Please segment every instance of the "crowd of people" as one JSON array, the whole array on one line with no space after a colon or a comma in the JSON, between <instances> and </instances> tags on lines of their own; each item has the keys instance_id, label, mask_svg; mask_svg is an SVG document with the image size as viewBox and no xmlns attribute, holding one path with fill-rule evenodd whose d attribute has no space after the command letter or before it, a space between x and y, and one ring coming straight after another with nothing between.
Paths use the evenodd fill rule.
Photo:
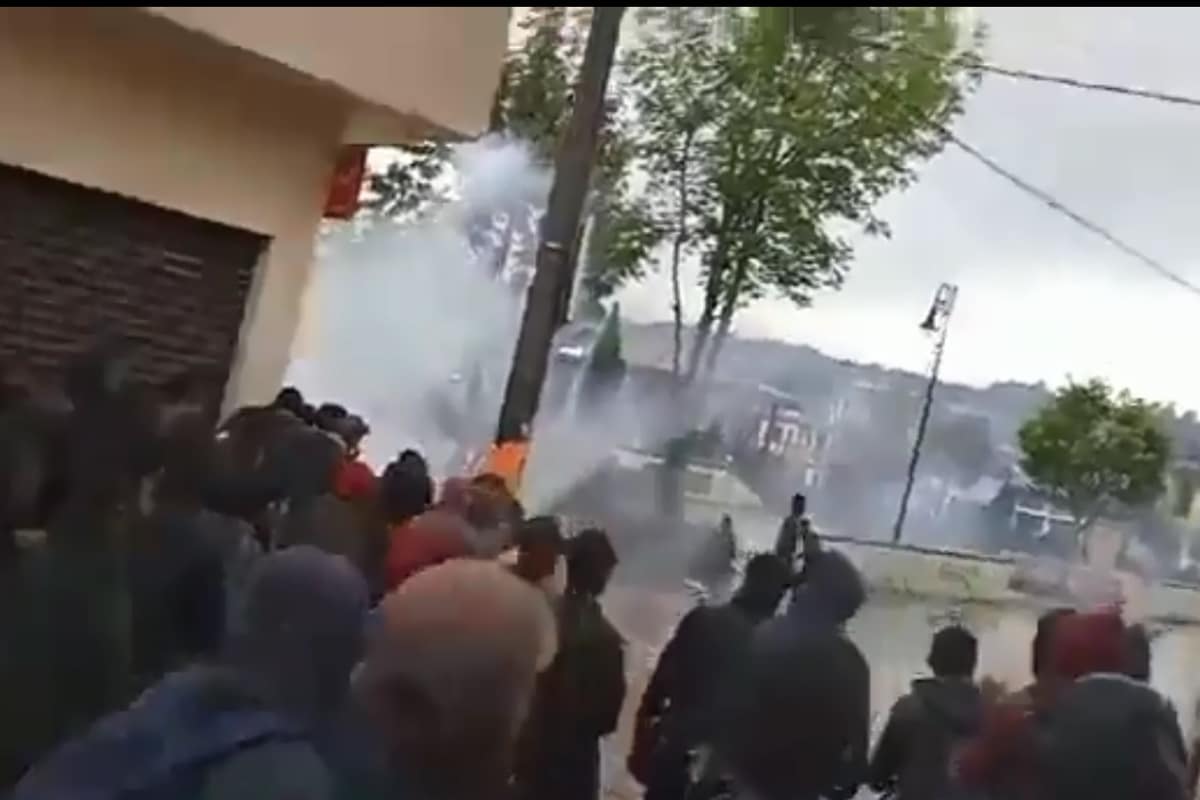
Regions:
<instances>
[{"instance_id":1,"label":"crowd of people","mask_svg":"<svg viewBox=\"0 0 1200 800\"><path fill-rule=\"evenodd\" d=\"M136 350L107 341L72 364L59 390L12 369L0 374L0 776L16 800L412 798L416 800L597 800L602 790L601 741L615 730L627 694L624 642L601 605L619 558L607 533L594 527L569 536L555 517L527 515L502 478L490 474L434 482L420 453L408 449L377 475L358 455L368 424L336 403L312 407L295 388L222 420L207 375L187 374L158 385L132 379ZM728 603L702 602L685 615L662 651L638 708L627 766L650 800L811 800L852 797L865 787L900 800L1183 800L1196 784L1175 712L1148 684L1151 657L1145 632L1113 611L1057 611L1042 617L1033 645L1033 684L1011 695L975 684L978 643L967 629L953 625L934 634L928 660L932 673L897 702L873 751L870 747L870 667L844 629L867 597L861 577L845 555L821 545L796 498L774 551L751 556ZM725 521L700 572L719 574L736 545Z\"/></svg>"}]
</instances>

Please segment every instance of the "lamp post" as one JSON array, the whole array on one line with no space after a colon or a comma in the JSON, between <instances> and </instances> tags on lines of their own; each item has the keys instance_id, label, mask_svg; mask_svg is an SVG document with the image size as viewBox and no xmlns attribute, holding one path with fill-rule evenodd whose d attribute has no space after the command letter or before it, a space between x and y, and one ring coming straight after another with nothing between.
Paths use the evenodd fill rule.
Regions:
<instances>
[{"instance_id":1,"label":"lamp post","mask_svg":"<svg viewBox=\"0 0 1200 800\"><path fill-rule=\"evenodd\" d=\"M950 320L959 288L951 283L942 283L936 293L928 313L920 327L923 331L937 335L934 346L932 365L927 384L915 439L907 471L905 484L893 533L893 544L900 541L913 488L922 445L931 411L934 393L938 380Z\"/></svg>"}]
</instances>

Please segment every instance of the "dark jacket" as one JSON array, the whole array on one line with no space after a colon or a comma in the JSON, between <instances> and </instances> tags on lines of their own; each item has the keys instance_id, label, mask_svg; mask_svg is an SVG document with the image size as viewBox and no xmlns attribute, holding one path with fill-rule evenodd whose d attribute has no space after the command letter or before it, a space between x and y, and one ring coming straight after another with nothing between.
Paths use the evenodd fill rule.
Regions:
<instances>
[{"instance_id":1,"label":"dark jacket","mask_svg":"<svg viewBox=\"0 0 1200 800\"><path fill-rule=\"evenodd\" d=\"M370 526L353 504L330 493L291 501L278 523L277 547L308 545L330 554L343 556L358 568L369 582L378 566L373 563L382 547L375 540L386 539L386 532L382 525Z\"/></svg>"},{"instance_id":2,"label":"dark jacket","mask_svg":"<svg viewBox=\"0 0 1200 800\"><path fill-rule=\"evenodd\" d=\"M661 655L643 697L638 713L639 719L658 719L664 735L693 742L706 734L706 712L711 710L710 703L739 659L744 656L754 625L758 622L735 602L721 606L701 606L694 609L683 618Z\"/></svg>"},{"instance_id":3,"label":"dark jacket","mask_svg":"<svg viewBox=\"0 0 1200 800\"><path fill-rule=\"evenodd\" d=\"M286 507L278 527L277 546L309 545L328 553L345 557L358 568L369 583L373 583L381 565L375 563L385 550L386 532L382 525L370 525L354 504L340 498L334 492L336 475L343 458L340 446L329 436L318 431L307 430L290 433L281 450L287 460L280 467L287 500Z\"/></svg>"},{"instance_id":4,"label":"dark jacket","mask_svg":"<svg viewBox=\"0 0 1200 800\"><path fill-rule=\"evenodd\" d=\"M767 800L808 800L852 797L866 774L870 711L870 672L866 661L841 628L857 611L865 597L861 577L851 562L838 551L826 551L811 559L805 581L794 590L792 603L785 614L756 628L721 711L715 750L737 784Z\"/></svg>"},{"instance_id":5,"label":"dark jacket","mask_svg":"<svg viewBox=\"0 0 1200 800\"><path fill-rule=\"evenodd\" d=\"M723 695L731 676L746 653L754 626L762 620L742 608L737 599L724 606L698 606L685 616L661 654L644 694L637 715L633 747L628 763L632 773L645 787L648 800L682 798L687 785L690 751L699 744L710 740Z\"/></svg>"},{"instance_id":6,"label":"dark jacket","mask_svg":"<svg viewBox=\"0 0 1200 800\"><path fill-rule=\"evenodd\" d=\"M945 800L949 785L949 765L956 744L978 733L982 721L983 703L978 687L966 680L932 678L913 681L911 692L896 702L875 751L870 767L870 783L878 792L893 787L899 800Z\"/></svg>"},{"instance_id":7,"label":"dark jacket","mask_svg":"<svg viewBox=\"0 0 1200 800\"><path fill-rule=\"evenodd\" d=\"M716 737L717 753L737 783L763 800L809 800L853 797L865 775L869 721L870 679L868 665L856 646L837 630L797 625L795 620L783 617L756 628L744 664L733 681L735 688L724 710Z\"/></svg>"},{"instance_id":8,"label":"dark jacket","mask_svg":"<svg viewBox=\"0 0 1200 800\"><path fill-rule=\"evenodd\" d=\"M615 730L626 691L622 639L604 615L596 598L581 593L567 592L560 605L560 641L557 656L539 680L534 703L523 735L517 773L521 797L539 800L597 800L600 786L600 739Z\"/></svg>"},{"instance_id":9,"label":"dark jacket","mask_svg":"<svg viewBox=\"0 0 1200 800\"><path fill-rule=\"evenodd\" d=\"M1152 688L1122 675L1096 674L1077 680L1056 698L1039 733L1039 751L1047 797L1063 800L1122 800L1129 797L1141 800L1182 800L1193 793L1184 789L1187 755L1174 708Z\"/></svg>"}]
</instances>

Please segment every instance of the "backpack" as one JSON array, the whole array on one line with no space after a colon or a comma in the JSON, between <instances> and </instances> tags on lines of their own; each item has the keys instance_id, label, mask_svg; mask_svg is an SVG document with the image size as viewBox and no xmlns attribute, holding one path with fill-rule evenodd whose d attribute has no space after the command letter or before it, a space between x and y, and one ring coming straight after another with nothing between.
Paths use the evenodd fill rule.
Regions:
<instances>
[{"instance_id":1,"label":"backpack","mask_svg":"<svg viewBox=\"0 0 1200 800\"><path fill-rule=\"evenodd\" d=\"M188 800L200 795L207 770L230 756L267 743L306 740L307 732L281 715L243 702L220 685L215 692L212 677L203 667L169 675L127 709L105 717L79 737L67 743L29 771L12 792L12 800Z\"/></svg>"},{"instance_id":2,"label":"backpack","mask_svg":"<svg viewBox=\"0 0 1200 800\"><path fill-rule=\"evenodd\" d=\"M1176 714L1164 698L1148 686L1121 675L1099 674L1078 679L1055 699L1038 734L1039 763L1046 782L1047 796L1060 800L1183 800L1191 795L1184 790L1187 756Z\"/></svg>"}]
</instances>

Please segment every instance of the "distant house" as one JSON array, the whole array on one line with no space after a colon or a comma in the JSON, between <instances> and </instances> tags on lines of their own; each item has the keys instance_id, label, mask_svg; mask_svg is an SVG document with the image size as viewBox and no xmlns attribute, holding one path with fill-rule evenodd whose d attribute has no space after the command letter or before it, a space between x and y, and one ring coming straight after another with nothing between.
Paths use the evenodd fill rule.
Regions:
<instances>
[{"instance_id":1,"label":"distant house","mask_svg":"<svg viewBox=\"0 0 1200 800\"><path fill-rule=\"evenodd\" d=\"M991 508L1005 516L1010 529L1024 533L1037 540L1046 539L1057 532L1070 533L1074 528L1074 516L1035 487L1030 479L1019 466L1014 466L989 504Z\"/></svg>"}]
</instances>

